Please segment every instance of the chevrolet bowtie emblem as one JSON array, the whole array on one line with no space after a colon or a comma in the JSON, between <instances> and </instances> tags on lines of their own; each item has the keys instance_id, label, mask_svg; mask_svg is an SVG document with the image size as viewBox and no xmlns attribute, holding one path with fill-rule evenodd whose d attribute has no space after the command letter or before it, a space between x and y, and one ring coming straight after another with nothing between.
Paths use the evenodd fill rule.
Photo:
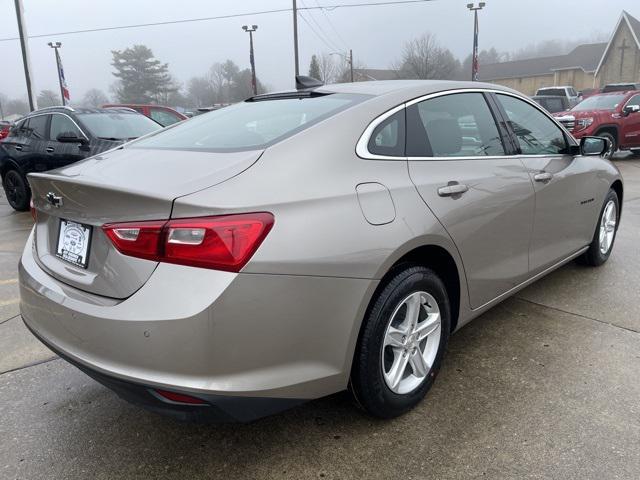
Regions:
<instances>
[{"instance_id":1,"label":"chevrolet bowtie emblem","mask_svg":"<svg viewBox=\"0 0 640 480\"><path fill-rule=\"evenodd\" d=\"M48 192L45 198L47 202L52 206L58 208L62 206L63 204L63 199L62 197L57 195L52 192Z\"/></svg>"}]
</instances>

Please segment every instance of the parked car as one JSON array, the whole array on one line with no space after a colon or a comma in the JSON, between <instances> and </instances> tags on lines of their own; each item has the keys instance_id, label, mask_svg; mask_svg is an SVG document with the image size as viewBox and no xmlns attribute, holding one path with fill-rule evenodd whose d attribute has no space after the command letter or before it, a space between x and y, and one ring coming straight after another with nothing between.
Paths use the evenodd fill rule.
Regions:
<instances>
[{"instance_id":1,"label":"parked car","mask_svg":"<svg viewBox=\"0 0 640 480\"><path fill-rule=\"evenodd\" d=\"M9 203L14 209L21 211L29 209L29 203L31 194L26 175L31 172L41 172L62 167L118 146L128 141L162 128L162 126L140 114L124 109L94 109L63 107L50 107L33 112L13 125L9 134L0 145L0 173L4 189Z\"/></svg>"},{"instance_id":2,"label":"parked car","mask_svg":"<svg viewBox=\"0 0 640 480\"><path fill-rule=\"evenodd\" d=\"M163 130L101 155L101 159L50 172L30 174L36 223L18 266L22 317L32 333L59 355L133 402L176 417L249 420L350 387L362 407L372 415L388 418L405 413L423 398L439 373L450 334L497 303L576 257L593 266L605 263L613 250L624 188L618 168L602 157L607 141L586 136L579 143L540 106L508 88L476 82L435 81L352 82L259 96Z\"/></svg>"},{"instance_id":3,"label":"parked car","mask_svg":"<svg viewBox=\"0 0 640 480\"><path fill-rule=\"evenodd\" d=\"M566 126L577 139L589 136L598 136L606 138L610 144L606 156L611 158L618 149L625 150L633 150L640 149L640 91L627 91L598 94L590 97L568 111L554 114L558 120Z\"/></svg>"},{"instance_id":4,"label":"parked car","mask_svg":"<svg viewBox=\"0 0 640 480\"><path fill-rule=\"evenodd\" d=\"M152 119L165 127L186 119L189 117L169 107L158 105L134 104L108 104L103 106L103 108L130 108Z\"/></svg>"},{"instance_id":5,"label":"parked car","mask_svg":"<svg viewBox=\"0 0 640 480\"><path fill-rule=\"evenodd\" d=\"M608 84L604 86L601 90L602 93L625 92L635 90L640 90L640 83L615 83L613 84Z\"/></svg>"},{"instance_id":6,"label":"parked car","mask_svg":"<svg viewBox=\"0 0 640 480\"><path fill-rule=\"evenodd\" d=\"M539 88L534 96L551 96L562 97L566 98L570 107L574 106L579 102L579 98L578 94L572 86L556 86L550 87Z\"/></svg>"},{"instance_id":7,"label":"parked car","mask_svg":"<svg viewBox=\"0 0 640 480\"><path fill-rule=\"evenodd\" d=\"M565 111L570 108L569 100L565 97L561 96L533 96L532 99L550 113L554 113L558 112Z\"/></svg>"}]
</instances>

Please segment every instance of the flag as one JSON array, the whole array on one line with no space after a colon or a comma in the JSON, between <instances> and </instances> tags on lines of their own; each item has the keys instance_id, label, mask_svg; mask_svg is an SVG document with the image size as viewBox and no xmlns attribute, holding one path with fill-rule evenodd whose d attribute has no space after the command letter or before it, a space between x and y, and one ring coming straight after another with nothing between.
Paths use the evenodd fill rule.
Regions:
<instances>
[{"instance_id":1,"label":"flag","mask_svg":"<svg viewBox=\"0 0 640 480\"><path fill-rule=\"evenodd\" d=\"M56 53L58 69L59 78L63 97L66 101L70 101L70 95L69 91L65 77L61 59L57 49L56 48Z\"/></svg>"}]
</instances>

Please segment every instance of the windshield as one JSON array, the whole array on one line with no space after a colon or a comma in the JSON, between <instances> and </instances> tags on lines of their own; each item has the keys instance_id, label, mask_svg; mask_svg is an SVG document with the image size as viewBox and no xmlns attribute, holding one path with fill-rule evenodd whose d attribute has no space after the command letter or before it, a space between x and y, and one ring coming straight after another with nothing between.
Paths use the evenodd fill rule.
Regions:
<instances>
[{"instance_id":1,"label":"windshield","mask_svg":"<svg viewBox=\"0 0 640 480\"><path fill-rule=\"evenodd\" d=\"M125 140L139 137L155 131L161 129L162 126L145 116L137 113L86 113L76 115L84 126L90 131L93 136L103 139L118 140Z\"/></svg>"},{"instance_id":2,"label":"windshield","mask_svg":"<svg viewBox=\"0 0 640 480\"><path fill-rule=\"evenodd\" d=\"M597 96L592 96L584 100L570 111L604 110L613 110L625 99L626 95L599 95Z\"/></svg>"},{"instance_id":3,"label":"windshield","mask_svg":"<svg viewBox=\"0 0 640 480\"><path fill-rule=\"evenodd\" d=\"M223 152L262 149L267 147L343 110L367 97L366 96L349 94L330 94L320 96L272 99L243 102L204 114L135 143L130 148L142 148Z\"/></svg>"}]
</instances>

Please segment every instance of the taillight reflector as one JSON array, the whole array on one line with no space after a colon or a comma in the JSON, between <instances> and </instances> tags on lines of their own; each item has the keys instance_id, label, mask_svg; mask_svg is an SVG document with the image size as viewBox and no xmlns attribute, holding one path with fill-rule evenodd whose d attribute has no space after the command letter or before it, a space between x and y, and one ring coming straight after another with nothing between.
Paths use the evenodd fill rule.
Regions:
<instances>
[{"instance_id":1,"label":"taillight reflector","mask_svg":"<svg viewBox=\"0 0 640 480\"><path fill-rule=\"evenodd\" d=\"M163 398L172 402L195 405L204 405L208 404L204 400L184 394L158 389L153 389L157 394Z\"/></svg>"},{"instance_id":2,"label":"taillight reflector","mask_svg":"<svg viewBox=\"0 0 640 480\"><path fill-rule=\"evenodd\" d=\"M260 245L273 226L274 218L272 214L264 212L255 213L171 220L167 221L132 222L104 225L102 229L119 251L126 255L155 261L236 272L242 269Z\"/></svg>"}]
</instances>

